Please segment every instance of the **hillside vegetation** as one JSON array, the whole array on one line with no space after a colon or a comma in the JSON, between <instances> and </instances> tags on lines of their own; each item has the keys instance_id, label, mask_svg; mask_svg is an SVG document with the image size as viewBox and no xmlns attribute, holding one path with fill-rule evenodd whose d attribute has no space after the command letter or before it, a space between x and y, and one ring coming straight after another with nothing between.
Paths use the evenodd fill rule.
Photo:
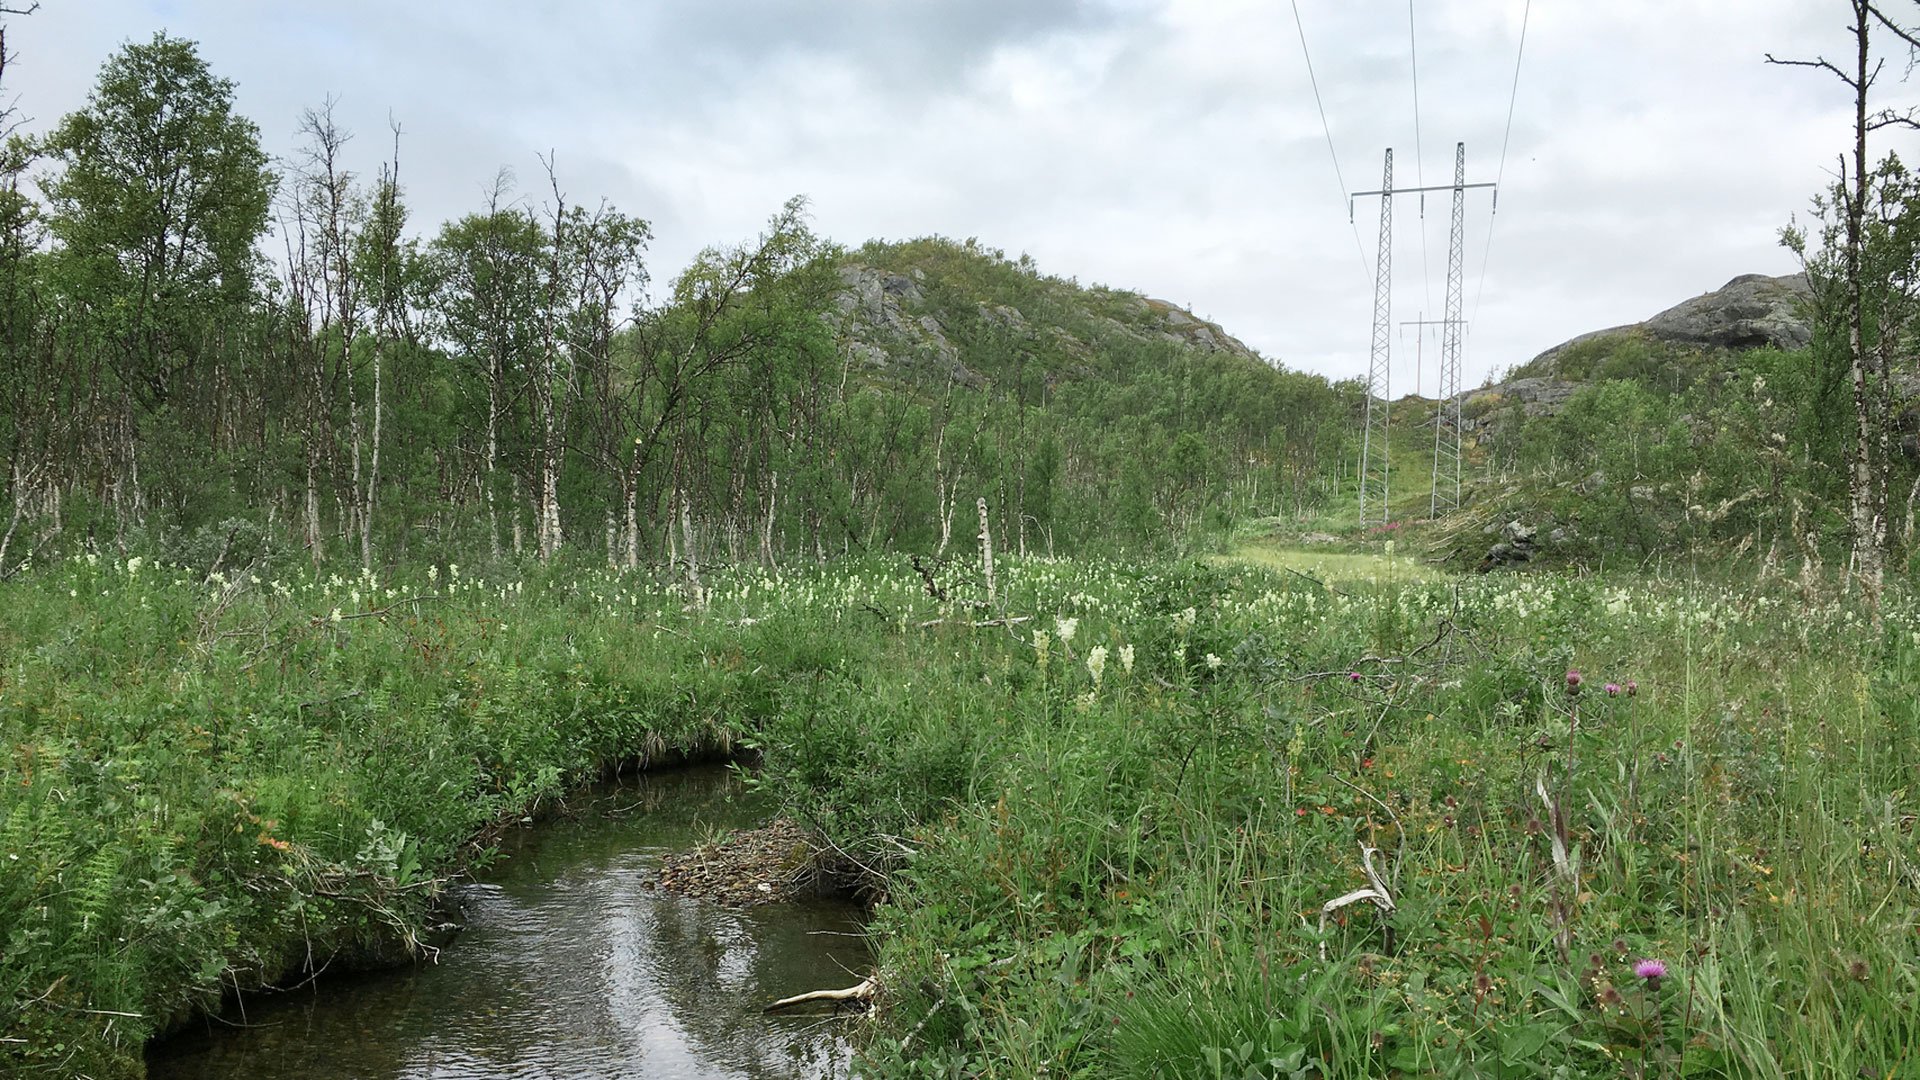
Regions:
<instances>
[{"instance_id":1,"label":"hillside vegetation","mask_svg":"<svg viewBox=\"0 0 1920 1080\"><path fill-rule=\"evenodd\" d=\"M1783 574L1817 570L1847 541L1845 462L1853 427L1848 407L1843 336L1821 319L1804 277L1780 278L1744 277L1641 323L1589 334L1548 350L1495 384L1469 394L1464 402L1477 478L1467 508L1428 532L1434 550L1466 565L1480 559L1501 522L1521 519L1555 539L1544 552L1559 563L1632 566L1660 559L1738 555ZM1915 503L1909 488L1916 473L1911 437L1891 465L1890 488L1907 498L1892 507L1891 536L1902 552L1912 547Z\"/></svg>"},{"instance_id":2,"label":"hillside vegetation","mask_svg":"<svg viewBox=\"0 0 1920 1080\"><path fill-rule=\"evenodd\" d=\"M984 498L993 532L1014 550L1166 549L1239 516L1305 513L1333 496L1356 392L1267 363L1220 329L1167 304L1120 290L1082 287L975 243L927 239L844 250L813 233L800 198L778 209L758 238L710 249L655 290L647 221L621 209L498 184L472 213L424 229L410 217L397 161L354 161L328 109L308 113L289 166L277 172L253 122L232 112L233 85L210 72L190 43L160 35L109 60L90 105L0 160L0 521L10 524L0 570L77 547L158 554L206 569L272 559L373 566L408 560L573 552L617 566L810 559L897 546L940 553L974 544ZM166 193L182 182L207 196L183 202Z\"/></svg>"},{"instance_id":3,"label":"hillside vegetation","mask_svg":"<svg viewBox=\"0 0 1920 1080\"><path fill-rule=\"evenodd\" d=\"M500 827L553 812L596 775L705 755L742 757L811 843L797 854L875 897L872 1011L850 1027L862 1075L893 1078L1492 1078L1906 1076L1920 1060L1920 876L1910 792L1920 746L1920 609L1906 583L1842 569L1847 551L1911 553L1916 511L1907 284L1920 278L1920 187L1883 165L1868 289L1830 214L1802 281L1744 278L1641 323L1575 339L1466 399L1470 491L1459 513L1425 522L1437 402L1394 402L1392 523L1356 521L1352 486L1362 389L1282 368L1186 309L1122 289L1083 286L976 242L925 238L844 249L815 234L796 198L757 235L656 281L642 217L499 184L470 214L424 229L410 221L395 162L355 164L326 108L307 114L292 168L279 168L192 44L160 34L110 58L85 109L7 145L0 171L0 1073L134 1080L148 1041L228 998L421 954L450 885L488 865ZM1578 573L1466 575L1526 557Z\"/></svg>"}]
</instances>

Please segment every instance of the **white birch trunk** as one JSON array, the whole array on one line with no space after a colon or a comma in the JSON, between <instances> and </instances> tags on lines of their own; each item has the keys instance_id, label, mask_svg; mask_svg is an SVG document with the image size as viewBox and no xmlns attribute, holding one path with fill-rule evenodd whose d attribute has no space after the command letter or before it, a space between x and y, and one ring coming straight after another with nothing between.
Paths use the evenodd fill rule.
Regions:
<instances>
[{"instance_id":1,"label":"white birch trunk","mask_svg":"<svg viewBox=\"0 0 1920 1080\"><path fill-rule=\"evenodd\" d=\"M981 545L983 568L988 604L990 608L996 605L996 589L994 561L988 504L984 497L980 497L977 502L980 531L979 537Z\"/></svg>"}]
</instances>

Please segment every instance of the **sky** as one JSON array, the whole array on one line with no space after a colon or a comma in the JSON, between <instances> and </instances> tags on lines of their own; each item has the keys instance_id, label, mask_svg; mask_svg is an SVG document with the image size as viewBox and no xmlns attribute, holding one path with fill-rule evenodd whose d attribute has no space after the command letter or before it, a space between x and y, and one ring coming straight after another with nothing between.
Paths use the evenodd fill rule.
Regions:
<instances>
[{"instance_id":1,"label":"sky","mask_svg":"<svg viewBox=\"0 0 1920 1080\"><path fill-rule=\"evenodd\" d=\"M1033 257L1045 273L1161 296L1216 321L1273 361L1337 378L1365 376L1371 333L1379 205L1344 193L1380 187L1383 149L1395 149L1395 186L1451 183L1454 144L1466 142L1468 181L1499 180L1497 216L1485 190L1467 194L1464 385L1473 386L1580 332L1636 321L1742 274L1795 271L1777 233L1829 182L1851 134L1849 93L1828 74L1764 65L1763 57L1845 56L1847 4L1823 0L1298 0L1299 24L1287 0L557 0L553 3L336 1L324 5L232 0L44 0L35 15L10 20L5 90L39 131L83 104L100 65L118 45L164 31L194 40L276 156L294 157L301 111L334 97L336 119L353 134L348 163L369 177L392 150L389 119L401 124L401 179L420 230L476 209L503 166L530 203L546 195L540 155L551 153L570 200L611 203L654 224L649 265L658 290L703 247L749 240L790 195L809 197L817 231L845 245L939 234ZM1450 193L1394 199L1393 321L1443 313ZM1435 390L1437 337L1395 326L1392 395ZM1889 104L1920 100L1897 57L1880 91ZM1876 146L1911 151L1914 135L1883 132ZM1325 103L1323 128L1305 55Z\"/></svg>"}]
</instances>

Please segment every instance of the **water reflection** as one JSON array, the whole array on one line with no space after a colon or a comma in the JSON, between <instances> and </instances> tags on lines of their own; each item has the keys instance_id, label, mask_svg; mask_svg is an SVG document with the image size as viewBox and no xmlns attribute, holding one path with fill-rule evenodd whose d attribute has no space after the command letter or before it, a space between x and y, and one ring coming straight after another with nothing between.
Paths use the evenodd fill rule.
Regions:
<instances>
[{"instance_id":1,"label":"water reflection","mask_svg":"<svg viewBox=\"0 0 1920 1080\"><path fill-rule=\"evenodd\" d=\"M596 791L595 811L527 830L506 842L502 864L459 894L467 928L435 963L397 972L325 980L298 992L249 998L242 1029L217 1022L154 1047L148 1069L153 1078L472 1078L621 1077L783 1079L842 1075L848 1054L837 1025L811 1017L766 1017L759 1009L775 997L858 981L868 961L855 911L841 904L775 905L741 913L648 889L663 854L691 846L712 829L754 824L761 812L723 769L669 772Z\"/></svg>"}]
</instances>

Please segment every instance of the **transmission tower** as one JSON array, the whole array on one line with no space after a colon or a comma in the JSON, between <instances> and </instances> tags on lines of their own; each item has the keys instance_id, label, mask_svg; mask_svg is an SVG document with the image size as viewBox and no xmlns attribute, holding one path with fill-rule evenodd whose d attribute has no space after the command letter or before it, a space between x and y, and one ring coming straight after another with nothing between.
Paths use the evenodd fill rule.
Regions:
<instances>
[{"instance_id":1,"label":"transmission tower","mask_svg":"<svg viewBox=\"0 0 1920 1080\"><path fill-rule=\"evenodd\" d=\"M1453 192L1446 312L1443 335L1439 413L1436 419L1436 446L1432 511L1437 515L1442 505L1451 510L1459 505L1461 485L1461 433L1459 392L1463 269L1464 200L1467 189L1497 187L1493 182L1465 183L1463 142L1456 146L1456 175L1454 184L1394 189L1392 183L1392 149L1386 150L1382 189L1350 193L1352 199L1379 195L1382 205L1376 274L1373 332L1362 446L1359 504L1361 525L1369 524L1369 515L1382 524L1389 522L1387 445L1390 365L1391 205L1393 195L1449 190ZM1450 476L1450 493L1442 490Z\"/></svg>"},{"instance_id":2,"label":"transmission tower","mask_svg":"<svg viewBox=\"0 0 1920 1080\"><path fill-rule=\"evenodd\" d=\"M1437 517L1444 500L1441 489L1446 480L1439 460L1446 448L1438 429L1446 423L1448 369L1443 356L1443 361L1440 376L1441 387L1436 402L1436 414L1434 420L1436 428L1435 464L1433 486L1430 497L1430 517ZM1410 326L1419 328L1420 337L1415 340L1423 344L1425 327L1443 327L1443 354L1449 340L1464 324L1456 318L1430 319L1421 318L1414 320L1405 320L1400 323L1403 329ZM1414 392L1418 396L1422 386L1418 373L1420 369L1417 359ZM1457 392L1457 369L1453 381ZM1457 506L1457 495L1452 505ZM1452 445L1457 446L1457 438Z\"/></svg>"},{"instance_id":3,"label":"transmission tower","mask_svg":"<svg viewBox=\"0 0 1920 1080\"><path fill-rule=\"evenodd\" d=\"M1439 395L1435 421L1435 446L1430 514L1434 517L1456 510L1461 502L1462 434L1460 388L1462 328L1465 182L1464 141L1456 144L1456 165L1453 189L1445 316L1443 321Z\"/></svg>"},{"instance_id":4,"label":"transmission tower","mask_svg":"<svg viewBox=\"0 0 1920 1080\"><path fill-rule=\"evenodd\" d=\"M1382 188L1377 192L1353 195L1378 194L1381 198L1370 360L1367 384L1358 495L1360 525L1368 525L1370 488L1374 503L1374 513L1384 525L1390 514L1388 498L1389 463L1388 452L1391 334L1391 258L1393 153L1390 147L1385 152Z\"/></svg>"}]
</instances>

